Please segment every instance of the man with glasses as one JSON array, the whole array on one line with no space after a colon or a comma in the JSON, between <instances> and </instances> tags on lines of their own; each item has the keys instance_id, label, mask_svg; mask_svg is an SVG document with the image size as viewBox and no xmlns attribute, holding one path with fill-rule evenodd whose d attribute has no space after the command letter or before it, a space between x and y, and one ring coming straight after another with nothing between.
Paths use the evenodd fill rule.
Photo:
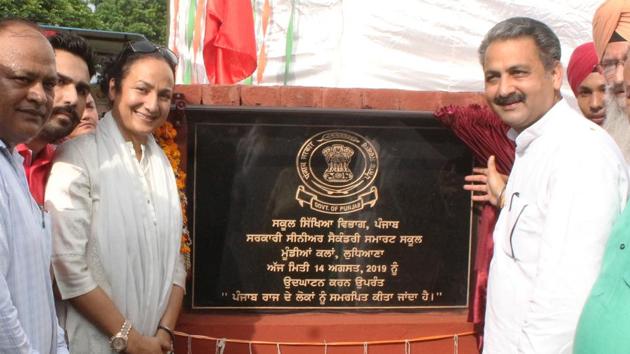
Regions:
<instances>
[{"instance_id":1,"label":"man with glasses","mask_svg":"<svg viewBox=\"0 0 630 354\"><path fill-rule=\"evenodd\" d=\"M630 47L628 40L630 36L630 1L624 0L607 0L597 9L593 19L593 37L599 61L598 70L605 76L607 95L607 110L606 119L603 125L604 129L611 135L620 148L627 162L630 163L630 124L626 110L626 92L624 82L624 66Z\"/></svg>"},{"instance_id":2,"label":"man with glasses","mask_svg":"<svg viewBox=\"0 0 630 354\"><path fill-rule=\"evenodd\" d=\"M630 266L630 256L627 252L630 245L630 209L627 205L615 224L607 243L600 273L582 312L576 332L574 349L576 354L625 353L630 347ZM614 117L607 113L607 121L615 119L617 132L611 131L624 152L630 151L630 125L628 121L630 82L630 63L627 59L629 45L626 39L630 39L630 1L618 1L606 1L596 12L593 22L593 32L596 44L603 48L600 65L604 72L609 73L607 80L613 81L615 86L619 86L624 89L624 94L613 100L616 111Z\"/></svg>"},{"instance_id":3,"label":"man with glasses","mask_svg":"<svg viewBox=\"0 0 630 354\"><path fill-rule=\"evenodd\" d=\"M549 27L536 20L521 17L506 20L496 25L489 31L479 47L479 55L485 78L485 96L491 107L510 128L508 135L516 144L514 165L505 188L499 195L503 206L494 231L494 253L490 268L488 285L484 353L490 354L521 353L571 353L574 333L580 312L599 270L604 248L612 223L626 203L628 188L628 178L625 162L615 143L603 129L584 118L564 101L560 94L563 72L560 60L560 41Z\"/></svg>"}]
</instances>

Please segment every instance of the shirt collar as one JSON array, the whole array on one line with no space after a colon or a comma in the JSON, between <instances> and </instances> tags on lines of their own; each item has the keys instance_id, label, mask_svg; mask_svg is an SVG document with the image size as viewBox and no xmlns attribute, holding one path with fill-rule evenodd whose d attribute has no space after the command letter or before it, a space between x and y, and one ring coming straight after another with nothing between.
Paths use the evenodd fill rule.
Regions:
<instances>
[{"instance_id":1,"label":"shirt collar","mask_svg":"<svg viewBox=\"0 0 630 354\"><path fill-rule=\"evenodd\" d=\"M12 149L9 148L1 138L0 140L0 151L1 151L8 156L6 157L10 157L13 153Z\"/></svg>"},{"instance_id":2,"label":"shirt collar","mask_svg":"<svg viewBox=\"0 0 630 354\"><path fill-rule=\"evenodd\" d=\"M516 153L523 153L532 142L545 133L546 127L552 124L553 116L556 116L566 108L570 108L565 101L562 99L557 102L539 119L535 123L528 127L520 133L513 129L514 128L509 129L507 135L509 139L515 141L516 147Z\"/></svg>"},{"instance_id":3,"label":"shirt collar","mask_svg":"<svg viewBox=\"0 0 630 354\"><path fill-rule=\"evenodd\" d=\"M13 161L18 163L17 164L21 166L23 159L21 155L16 151L15 147L10 149L2 139L0 139L0 150L4 152L5 153L7 158L13 162Z\"/></svg>"},{"instance_id":4,"label":"shirt collar","mask_svg":"<svg viewBox=\"0 0 630 354\"><path fill-rule=\"evenodd\" d=\"M133 143L130 141L125 141L125 144L134 160L137 160L136 153ZM139 162L142 163L145 159L146 152L146 148L145 144L140 144L141 150L141 157Z\"/></svg>"},{"instance_id":5,"label":"shirt collar","mask_svg":"<svg viewBox=\"0 0 630 354\"><path fill-rule=\"evenodd\" d=\"M32 164L36 161L39 163L44 164L51 162L53 159L54 155L57 145L53 144L46 144L37 156L32 156L32 152L26 144L21 143L16 145L16 151L22 156L24 160L28 162L28 166Z\"/></svg>"}]
</instances>

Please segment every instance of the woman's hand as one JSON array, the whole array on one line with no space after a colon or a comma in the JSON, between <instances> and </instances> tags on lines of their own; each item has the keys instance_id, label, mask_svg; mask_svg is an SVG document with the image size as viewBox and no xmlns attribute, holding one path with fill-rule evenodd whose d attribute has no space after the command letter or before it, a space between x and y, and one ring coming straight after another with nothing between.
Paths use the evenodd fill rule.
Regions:
<instances>
[{"instance_id":1,"label":"woman's hand","mask_svg":"<svg viewBox=\"0 0 630 354\"><path fill-rule=\"evenodd\" d=\"M162 347L159 339L156 337L143 336L138 332L132 329L129 335L128 340L128 344L127 348L125 352L128 354L161 354L165 353L162 349Z\"/></svg>"},{"instance_id":2,"label":"woman's hand","mask_svg":"<svg viewBox=\"0 0 630 354\"><path fill-rule=\"evenodd\" d=\"M168 353L172 351L173 351L173 347L174 343L171 342L171 338L169 334L164 330L157 329L156 335L155 338L157 338L159 342L161 347L162 353Z\"/></svg>"},{"instance_id":3,"label":"woman's hand","mask_svg":"<svg viewBox=\"0 0 630 354\"><path fill-rule=\"evenodd\" d=\"M499 173L496 169L495 158L494 156L490 156L487 163L487 168L473 168L473 175L469 175L465 177L465 181L469 183L463 186L464 190L473 191L472 200L476 202L488 202L497 207L502 207L500 199L503 197L502 194L506 185L508 176Z\"/></svg>"}]
</instances>

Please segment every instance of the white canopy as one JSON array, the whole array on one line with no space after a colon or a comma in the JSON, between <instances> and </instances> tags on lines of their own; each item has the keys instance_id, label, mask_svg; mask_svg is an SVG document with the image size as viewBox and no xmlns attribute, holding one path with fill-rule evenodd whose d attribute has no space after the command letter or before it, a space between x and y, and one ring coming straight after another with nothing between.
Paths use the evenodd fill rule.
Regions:
<instances>
[{"instance_id":1,"label":"white canopy","mask_svg":"<svg viewBox=\"0 0 630 354\"><path fill-rule=\"evenodd\" d=\"M266 66L260 82L255 72L250 82L255 85L284 85L330 87L384 88L435 91L479 91L483 89L482 72L478 61L477 48L486 32L496 23L509 17L524 16L535 18L547 24L556 32L562 44L562 61L565 67L574 48L578 45L592 40L591 23L594 11L601 2L590 0L512 0L508 1L486 0L450 1L436 0L253 0L253 6L258 56L263 46L266 50ZM192 0L171 0L171 15L186 13ZM171 47L177 47L179 53L192 59L191 48L183 48L183 39L170 38ZM271 9L264 32L263 9L266 1ZM204 69L200 54L194 64L201 74ZM573 97L565 80L565 97ZM287 61L288 44L292 45L291 60ZM293 9L293 32L288 32ZM173 7L176 2L180 5L179 12ZM171 34L175 22L171 18ZM182 76L178 75L179 83L183 83Z\"/></svg>"}]
</instances>

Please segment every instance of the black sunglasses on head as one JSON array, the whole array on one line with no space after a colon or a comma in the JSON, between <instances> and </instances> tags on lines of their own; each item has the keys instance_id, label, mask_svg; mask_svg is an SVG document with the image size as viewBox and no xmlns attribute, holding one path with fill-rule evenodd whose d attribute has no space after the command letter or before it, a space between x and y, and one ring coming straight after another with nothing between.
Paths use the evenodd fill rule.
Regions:
<instances>
[{"instance_id":1,"label":"black sunglasses on head","mask_svg":"<svg viewBox=\"0 0 630 354\"><path fill-rule=\"evenodd\" d=\"M121 56L126 56L132 53L140 53L145 54L157 52L169 62L172 66L176 66L178 63L178 57L173 51L166 47L158 46L151 42L147 40L140 40L142 41L129 42L123 51L122 50Z\"/></svg>"}]
</instances>

